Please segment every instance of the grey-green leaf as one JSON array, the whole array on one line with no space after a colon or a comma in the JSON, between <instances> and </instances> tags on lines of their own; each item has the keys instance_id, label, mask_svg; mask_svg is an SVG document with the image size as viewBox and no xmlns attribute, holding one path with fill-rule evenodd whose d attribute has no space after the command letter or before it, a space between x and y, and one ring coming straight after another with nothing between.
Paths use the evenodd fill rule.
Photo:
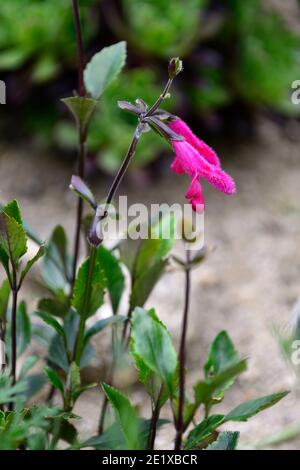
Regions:
<instances>
[{"instance_id":1,"label":"grey-green leaf","mask_svg":"<svg viewBox=\"0 0 300 470\"><path fill-rule=\"evenodd\" d=\"M102 94L107 87L118 75L125 64L126 56L126 43L123 41L104 48L93 56L91 60L87 65L84 74L84 80L86 89L94 99L99 99Z\"/></svg>"}]
</instances>

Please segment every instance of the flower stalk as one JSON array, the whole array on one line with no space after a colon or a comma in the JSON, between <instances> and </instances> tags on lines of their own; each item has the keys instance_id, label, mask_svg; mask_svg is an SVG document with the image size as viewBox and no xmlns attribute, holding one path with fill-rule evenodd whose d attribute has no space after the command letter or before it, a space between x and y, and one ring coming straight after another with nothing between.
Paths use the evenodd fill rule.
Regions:
<instances>
[{"instance_id":1,"label":"flower stalk","mask_svg":"<svg viewBox=\"0 0 300 470\"><path fill-rule=\"evenodd\" d=\"M85 96L84 77L84 48L83 43L78 0L72 0L74 21L75 25L77 43L78 55L78 94L81 98ZM76 218L75 235L71 284L71 296L73 291L76 275L80 246L80 235L83 211L83 202L79 197L77 205ZM82 126L78 125L78 157L77 170L78 176L84 180L85 176L86 142L87 133L83 131Z\"/></svg>"},{"instance_id":2,"label":"flower stalk","mask_svg":"<svg viewBox=\"0 0 300 470\"><path fill-rule=\"evenodd\" d=\"M191 266L190 259L190 250L186 249L185 277L185 296L183 316L182 324L180 345L179 354L179 395L178 414L175 423L176 433L174 450L180 450L182 443L182 437L184 430L184 410L185 388L185 376L186 354L186 341L188 322L188 318L190 299L191 284L190 279Z\"/></svg>"}]
</instances>

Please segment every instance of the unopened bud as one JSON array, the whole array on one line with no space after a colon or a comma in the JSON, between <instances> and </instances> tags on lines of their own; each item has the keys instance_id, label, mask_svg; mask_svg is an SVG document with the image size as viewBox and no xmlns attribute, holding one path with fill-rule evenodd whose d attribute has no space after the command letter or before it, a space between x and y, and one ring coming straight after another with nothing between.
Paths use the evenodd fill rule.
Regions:
<instances>
[{"instance_id":1,"label":"unopened bud","mask_svg":"<svg viewBox=\"0 0 300 470\"><path fill-rule=\"evenodd\" d=\"M172 58L169 63L168 69L169 77L170 79L174 79L183 69L183 63L177 56L176 58Z\"/></svg>"}]
</instances>

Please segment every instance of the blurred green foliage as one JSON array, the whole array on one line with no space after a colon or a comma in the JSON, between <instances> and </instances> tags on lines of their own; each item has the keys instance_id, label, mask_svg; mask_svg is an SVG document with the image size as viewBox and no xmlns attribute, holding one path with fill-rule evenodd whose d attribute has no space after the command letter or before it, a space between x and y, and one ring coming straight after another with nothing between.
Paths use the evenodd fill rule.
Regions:
<instances>
[{"instance_id":1,"label":"blurred green foliage","mask_svg":"<svg viewBox=\"0 0 300 470\"><path fill-rule=\"evenodd\" d=\"M205 125L218 122L218 127L211 130L220 132L223 123L228 125L228 115L234 128L235 119L240 119L235 110L239 104L250 112L266 107L289 116L299 114L298 108L290 103L291 84L297 77L300 59L299 50L299 36L288 28L282 17L263 0L228 0L224 2L217 0L121 0L80 0L87 59L104 46L120 40L127 40L129 63L124 73L107 91L101 100L93 122L88 145L89 151L95 155L101 168L109 172L115 171L127 148L135 119L117 109L116 101L123 98L132 101L139 97L152 104L161 91L166 75L166 62L170 56L181 56L184 60L184 74L177 80L173 93L176 99L170 111L186 116ZM0 4L0 71L8 85L9 92L10 78L26 74L26 81L21 85L30 90L18 104L26 116L25 128L41 143L53 143L59 147L74 150L76 142L75 131L67 114L63 117L62 109L58 104L58 99L69 94L71 89L76 87L76 47L71 2L34 0L11 0ZM139 147L135 162L135 166L142 166L158 156L164 147L149 133ZM222 119L225 110L226 119Z\"/></svg>"},{"instance_id":2,"label":"blurred green foliage","mask_svg":"<svg viewBox=\"0 0 300 470\"><path fill-rule=\"evenodd\" d=\"M74 40L74 27L71 8L71 2L58 0L47 1L43 0L11 0L0 3L0 71L13 71L21 67L28 61L32 62L31 73L32 81L39 82L55 77L65 62L73 62L76 54L76 44ZM92 21L88 21L88 11L85 7L83 17L85 36L86 41L90 38L94 29ZM86 6L90 6L94 0L85 0L80 3Z\"/></svg>"}]
</instances>

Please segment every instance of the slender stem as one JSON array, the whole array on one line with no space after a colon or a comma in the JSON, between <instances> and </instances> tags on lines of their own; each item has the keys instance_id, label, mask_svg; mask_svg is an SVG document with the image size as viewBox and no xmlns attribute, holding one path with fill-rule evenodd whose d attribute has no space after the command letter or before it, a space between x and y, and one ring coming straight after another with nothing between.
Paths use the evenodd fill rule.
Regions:
<instances>
[{"instance_id":1,"label":"slender stem","mask_svg":"<svg viewBox=\"0 0 300 470\"><path fill-rule=\"evenodd\" d=\"M78 198L77 207L76 220L75 237L74 248L73 261L71 283L71 294L72 294L76 277L77 268L80 246L80 238L81 226L83 210L83 200L80 198ZM86 155L85 142L86 136L79 130L79 141L78 164L78 174L83 180L85 176L85 159Z\"/></svg>"},{"instance_id":2,"label":"slender stem","mask_svg":"<svg viewBox=\"0 0 300 470\"><path fill-rule=\"evenodd\" d=\"M152 116L154 112L158 109L162 102L166 99L167 95L168 94L172 84L173 80L174 79L169 78L165 87L162 93L157 100L148 111L146 115L146 117Z\"/></svg>"},{"instance_id":3,"label":"slender stem","mask_svg":"<svg viewBox=\"0 0 300 470\"><path fill-rule=\"evenodd\" d=\"M72 0L77 43L78 55L78 96L85 97L84 76L84 47L83 43L78 0ZM71 283L71 296L73 291L76 275L79 254L80 246L80 233L83 210L83 202L80 198L78 199L77 208L75 236ZM78 161L78 176L84 180L85 175L85 169L86 151L85 147L86 139L86 134L80 126L78 126L78 138L79 142Z\"/></svg>"},{"instance_id":4,"label":"slender stem","mask_svg":"<svg viewBox=\"0 0 300 470\"><path fill-rule=\"evenodd\" d=\"M125 175L132 158L136 150L137 144L141 135L141 128L139 124L136 129L129 147L125 157L119 170L109 190L106 200L106 205L109 205L112 201Z\"/></svg>"},{"instance_id":5,"label":"slender stem","mask_svg":"<svg viewBox=\"0 0 300 470\"><path fill-rule=\"evenodd\" d=\"M180 346L179 353L179 397L178 414L175 425L176 429L176 433L175 444L174 450L180 450L182 442L182 437L184 430L184 421L183 417L184 413L185 385L185 374L186 352L186 338L188 322L188 317L190 298L190 251L186 248L186 256L185 279L185 299L183 316L181 336Z\"/></svg>"},{"instance_id":6,"label":"slender stem","mask_svg":"<svg viewBox=\"0 0 300 470\"><path fill-rule=\"evenodd\" d=\"M84 342L85 324L87 319L88 311L88 305L90 300L92 285L92 279L95 266L96 259L97 249L96 247L91 247L90 255L89 260L89 265L87 282L84 300L83 311L81 312L78 332L77 337L75 343L74 354L74 358L77 365L79 365L81 357L84 347Z\"/></svg>"},{"instance_id":7,"label":"slender stem","mask_svg":"<svg viewBox=\"0 0 300 470\"><path fill-rule=\"evenodd\" d=\"M12 301L11 324L11 370L12 384L14 385L16 382L16 374L17 352L17 308L18 294L17 279L17 275L16 270L14 266L12 266ZM12 401L9 405L9 409L11 412L14 408L14 404Z\"/></svg>"},{"instance_id":8,"label":"slender stem","mask_svg":"<svg viewBox=\"0 0 300 470\"><path fill-rule=\"evenodd\" d=\"M79 8L78 4L78 0L72 0L73 8L73 14L75 23L77 43L78 53L78 92L79 96L84 96L85 94L83 74L84 74L84 51L82 35Z\"/></svg>"},{"instance_id":9,"label":"slender stem","mask_svg":"<svg viewBox=\"0 0 300 470\"><path fill-rule=\"evenodd\" d=\"M157 429L157 425L159 417L161 407L160 404L160 399L162 391L162 387L154 407L153 406L152 415L150 426L150 432L149 432L147 448L149 450L154 450L154 447Z\"/></svg>"}]
</instances>

